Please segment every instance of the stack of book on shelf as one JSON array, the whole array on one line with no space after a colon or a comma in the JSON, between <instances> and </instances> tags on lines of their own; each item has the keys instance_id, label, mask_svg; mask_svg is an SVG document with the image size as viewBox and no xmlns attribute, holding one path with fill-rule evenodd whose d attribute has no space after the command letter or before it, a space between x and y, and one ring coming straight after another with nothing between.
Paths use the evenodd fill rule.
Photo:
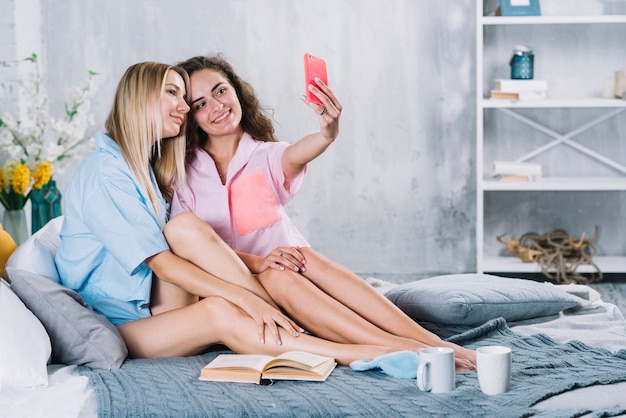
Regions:
<instances>
[{"instance_id":1,"label":"stack of book on shelf","mask_svg":"<svg viewBox=\"0 0 626 418\"><path fill-rule=\"evenodd\" d=\"M532 79L497 79L495 82L495 89L491 91L491 99L514 100L532 100L543 99L547 97L547 92L548 84L546 80Z\"/></svg>"},{"instance_id":2,"label":"stack of book on shelf","mask_svg":"<svg viewBox=\"0 0 626 418\"><path fill-rule=\"evenodd\" d=\"M542 176L542 166L536 163L509 161L494 161L493 163L494 177L502 181L527 182L532 182L540 180Z\"/></svg>"}]
</instances>

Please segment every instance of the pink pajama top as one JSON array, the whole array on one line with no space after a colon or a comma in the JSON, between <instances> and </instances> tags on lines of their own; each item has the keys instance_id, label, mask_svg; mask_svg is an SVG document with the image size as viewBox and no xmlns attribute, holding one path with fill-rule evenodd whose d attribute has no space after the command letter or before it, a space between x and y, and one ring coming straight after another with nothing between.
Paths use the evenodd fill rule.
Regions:
<instances>
[{"instance_id":1,"label":"pink pajama top","mask_svg":"<svg viewBox=\"0 0 626 418\"><path fill-rule=\"evenodd\" d=\"M210 225L223 240L234 250L261 256L265 256L278 246L310 246L283 208L302 187L306 176L306 170L290 183L288 192L284 187L284 175L281 162L284 151L290 145L285 142L269 142L255 141L247 132L241 139L237 150L228 167L226 185L222 184L213 159L205 150L198 148L194 159L187 169L187 184L177 186L171 207L171 217L183 211L192 211Z\"/></svg>"}]
</instances>

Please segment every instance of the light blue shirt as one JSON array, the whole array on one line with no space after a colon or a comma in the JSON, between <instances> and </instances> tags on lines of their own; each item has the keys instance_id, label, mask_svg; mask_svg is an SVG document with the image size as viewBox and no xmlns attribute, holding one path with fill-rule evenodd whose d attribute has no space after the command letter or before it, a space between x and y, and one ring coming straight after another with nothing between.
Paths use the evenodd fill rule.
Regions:
<instances>
[{"instance_id":1,"label":"light blue shirt","mask_svg":"<svg viewBox=\"0 0 626 418\"><path fill-rule=\"evenodd\" d=\"M103 315L116 325L133 320L150 316L149 306L152 282L152 272L144 260L169 248L162 231L167 215L167 205L159 191L152 170L151 175L160 203L158 219L147 194L137 184L117 144L104 133L97 133L96 138L97 150L87 156L64 193L64 203L65 215L60 234L61 243L55 259L62 284L78 292L95 311Z\"/></svg>"}]
</instances>

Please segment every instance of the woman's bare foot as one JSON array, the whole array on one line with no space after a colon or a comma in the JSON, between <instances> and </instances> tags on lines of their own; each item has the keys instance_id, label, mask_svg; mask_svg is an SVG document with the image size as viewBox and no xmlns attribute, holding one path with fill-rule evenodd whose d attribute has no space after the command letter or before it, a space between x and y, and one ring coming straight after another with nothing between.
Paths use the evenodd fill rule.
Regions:
<instances>
[{"instance_id":1,"label":"woman's bare foot","mask_svg":"<svg viewBox=\"0 0 626 418\"><path fill-rule=\"evenodd\" d=\"M475 364L474 364L468 360L464 359L455 358L455 369L457 372L462 371L476 370L476 368Z\"/></svg>"}]
</instances>

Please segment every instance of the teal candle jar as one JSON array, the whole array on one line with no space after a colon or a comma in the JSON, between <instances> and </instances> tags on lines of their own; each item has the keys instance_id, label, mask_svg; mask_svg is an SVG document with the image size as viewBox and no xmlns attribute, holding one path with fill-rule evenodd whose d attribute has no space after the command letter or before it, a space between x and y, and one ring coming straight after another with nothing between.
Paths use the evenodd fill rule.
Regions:
<instances>
[{"instance_id":1,"label":"teal candle jar","mask_svg":"<svg viewBox=\"0 0 626 418\"><path fill-rule=\"evenodd\" d=\"M511 72L511 79L533 79L534 75L534 56L533 51L526 47L517 45L513 51L513 55L510 60Z\"/></svg>"}]
</instances>

